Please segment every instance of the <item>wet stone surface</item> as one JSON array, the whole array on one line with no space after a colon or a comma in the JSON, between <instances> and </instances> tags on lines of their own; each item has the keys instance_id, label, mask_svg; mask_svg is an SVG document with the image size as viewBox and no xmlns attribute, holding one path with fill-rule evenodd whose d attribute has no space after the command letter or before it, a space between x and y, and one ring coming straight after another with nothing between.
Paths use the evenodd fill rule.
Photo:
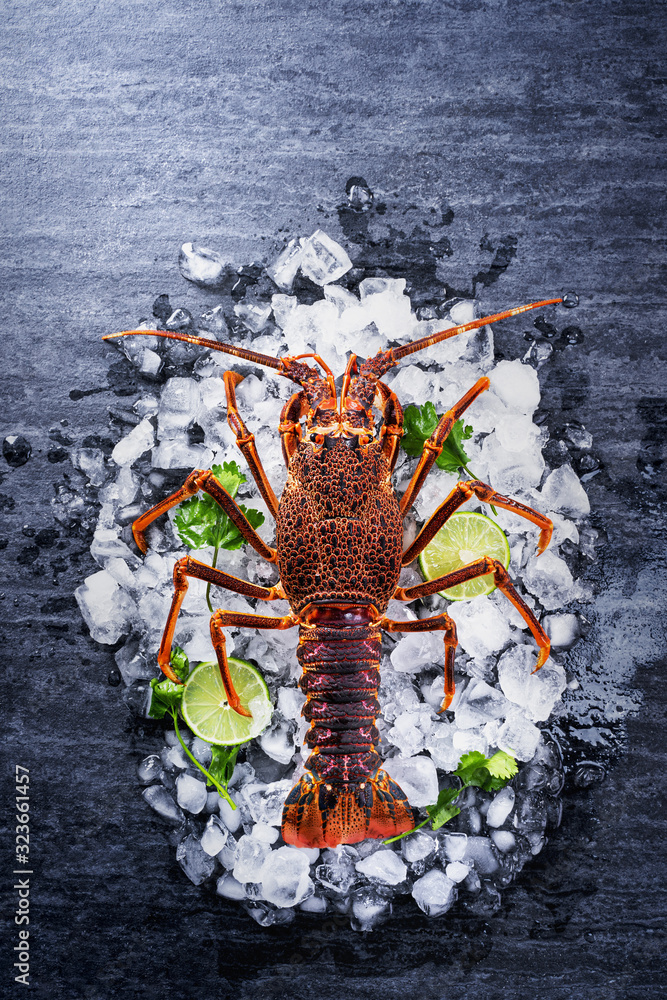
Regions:
<instances>
[{"instance_id":1,"label":"wet stone surface","mask_svg":"<svg viewBox=\"0 0 667 1000\"><path fill-rule=\"evenodd\" d=\"M437 4L400 5L363 19L346 5L217 10L167 2L85 11L76 3L15 9L1 43L8 89L6 210L13 240L2 265L5 306L3 396L9 417L2 435L23 435L33 447L29 462L14 469L4 461L0 488L4 673L8 803L16 760L31 768L38 926L33 993L50 998L163 997L167 991L228 998L446 997L653 1000L665 988L660 799L665 768L660 618L664 598L655 556L664 546L664 300L656 226L655 144L664 43L659 5L587 3L553 14L535 2L513 10ZM546 341L555 349L539 370L545 419L553 441L566 424L580 423L593 436L596 467L582 471L586 447L563 437L561 458L587 479L596 561L566 538L559 548L572 573L595 590L580 623L583 637L567 652L568 704L580 723L558 722L566 766L561 826L501 895L497 912L479 916L456 905L440 919L426 918L409 895L394 898L392 918L368 935L350 929L348 914L320 913L310 897L288 925L270 924L269 904L257 899L254 919L242 911L231 875L226 894L190 882L175 859L180 817L167 844L164 821L141 799L136 765L162 745L162 726L130 716L118 688L106 683L116 649L103 649L89 637L70 595L97 567L89 550L102 502L68 454L92 433L116 443L149 414L133 412L133 400L149 394L157 375L101 347L98 337L146 318L161 326L178 307L198 317L217 308L217 297L180 280L174 254L185 240L230 251L230 260L273 260L295 232L310 234L320 227L345 246L354 267L340 280L352 291L371 265L388 277L405 278L422 319L437 316L441 293L479 299L486 313L545 294L576 289L581 303ZM521 359L540 332L519 317L496 336L496 359ZM374 193L372 211L350 205L344 180L362 174ZM261 285L256 269L225 278L232 303ZM606 767L605 781L577 789L573 776L582 760ZM157 377L190 377L190 359L169 355ZM180 484L162 469L142 505ZM165 316L150 317L157 292L171 298ZM387 902L360 897L360 917ZM304 282L298 292L317 302L324 292ZM56 532L51 545L40 545L40 532ZM481 898L493 909L493 886Z\"/></svg>"}]
</instances>

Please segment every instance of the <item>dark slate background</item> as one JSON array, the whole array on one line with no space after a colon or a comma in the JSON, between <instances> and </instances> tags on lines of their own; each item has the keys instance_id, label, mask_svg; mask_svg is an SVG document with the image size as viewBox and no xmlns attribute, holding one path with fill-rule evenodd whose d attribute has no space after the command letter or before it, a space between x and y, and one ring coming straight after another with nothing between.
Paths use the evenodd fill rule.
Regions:
<instances>
[{"instance_id":1,"label":"dark slate background","mask_svg":"<svg viewBox=\"0 0 667 1000\"><path fill-rule=\"evenodd\" d=\"M3 434L22 433L32 442L33 458L19 469L2 464L3 557L3 915L5 936L0 996L22 995L13 981L12 776L16 762L31 767L33 869L30 931L33 991L44 997L348 998L626 998L659 996L663 975L663 854L664 689L657 667L663 651L659 557L666 537L660 462L665 430L660 141L663 135L664 5L659 2L450 1L260 2L8 0L0 42L5 129L2 157ZM142 804L135 781L135 764L153 745L151 730L131 721L118 688L107 685L112 655L87 638L70 593L93 568L83 536L37 534L55 526L49 503L68 466L59 434L79 444L88 434L109 435L108 410L117 401L107 379L112 352L99 337L135 323L161 291L187 307L215 299L186 287L176 270L177 247L188 238L219 249L236 263L270 259L286 238L320 227L348 244L353 256L459 290L473 289L488 312L575 288L582 300L578 312L551 318L581 326L584 343L557 352L543 376L546 408L591 429L604 470L587 484L602 545L588 578L597 590L590 634L571 664L584 690L594 690L592 721L618 716L595 749L612 763L606 782L590 791L567 790L563 826L503 898L502 911L486 920L458 912L433 922L407 911L369 937L300 916L286 931L261 930L237 905L219 902L184 879L158 819ZM363 174L388 208L370 241L335 210L352 174ZM498 328L495 342L507 357L521 356L532 322L517 320ZM97 389L73 400L70 391Z\"/></svg>"}]
</instances>

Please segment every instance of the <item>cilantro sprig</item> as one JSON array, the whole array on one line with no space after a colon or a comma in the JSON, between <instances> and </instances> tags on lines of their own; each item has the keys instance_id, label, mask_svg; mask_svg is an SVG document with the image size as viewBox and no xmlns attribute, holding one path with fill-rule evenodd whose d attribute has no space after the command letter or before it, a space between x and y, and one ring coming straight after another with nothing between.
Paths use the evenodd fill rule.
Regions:
<instances>
[{"instance_id":1,"label":"cilantro sprig","mask_svg":"<svg viewBox=\"0 0 667 1000\"><path fill-rule=\"evenodd\" d=\"M210 495L204 494L192 498L182 503L174 519L175 528L182 542L193 549L208 547L214 547L212 566L216 567L219 550L223 548L229 550L239 549L245 542L241 533L231 520ZM212 472L218 481L233 499L235 498L240 486L248 480L234 461L212 466ZM262 512L239 503L240 508L253 528L257 528L264 523L265 518ZM213 611L210 596L211 583L207 585L206 598L209 610Z\"/></svg>"},{"instance_id":2,"label":"cilantro sprig","mask_svg":"<svg viewBox=\"0 0 667 1000\"><path fill-rule=\"evenodd\" d=\"M438 829L461 812L460 808L455 804L461 793L470 786L475 786L487 791L499 789L505 786L518 771L518 766L514 757L504 751L497 751L490 759L478 751L472 751L462 756L453 774L461 781L460 787L442 789L435 804L426 806L427 818L408 831L383 842L388 844L408 836L430 822L433 830Z\"/></svg>"},{"instance_id":3,"label":"cilantro sprig","mask_svg":"<svg viewBox=\"0 0 667 1000\"><path fill-rule=\"evenodd\" d=\"M191 761L206 777L207 783L212 784L233 809L237 809L226 788L232 776L239 750L244 744L225 746L211 744L212 754L211 763L207 769L194 757L181 736L178 723L178 717L186 681L190 671L188 658L180 647L174 645L170 662L173 670L183 683L179 684L167 678L160 680L156 677L151 680L151 700L148 712L149 718L162 719L167 715L171 716L177 738L184 752Z\"/></svg>"},{"instance_id":4,"label":"cilantro sprig","mask_svg":"<svg viewBox=\"0 0 667 1000\"><path fill-rule=\"evenodd\" d=\"M408 455L415 457L421 456L426 441L431 437L441 418L430 400L419 407L412 404L404 410L404 434L401 440L401 445ZM444 443L442 451L436 460L436 466L444 471L456 474L462 469L473 479L478 479L468 465L470 459L463 446L463 442L473 437L473 427L459 419L454 424ZM491 505L492 513L497 514L496 509Z\"/></svg>"}]
</instances>

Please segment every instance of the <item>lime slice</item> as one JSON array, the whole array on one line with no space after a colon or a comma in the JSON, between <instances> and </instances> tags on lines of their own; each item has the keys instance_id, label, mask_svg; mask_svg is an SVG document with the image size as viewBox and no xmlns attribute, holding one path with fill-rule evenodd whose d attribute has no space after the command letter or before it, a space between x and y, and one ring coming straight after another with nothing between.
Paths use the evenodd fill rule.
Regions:
<instances>
[{"instance_id":1,"label":"lime slice","mask_svg":"<svg viewBox=\"0 0 667 1000\"><path fill-rule=\"evenodd\" d=\"M508 541L504 533L493 520L481 514L473 512L460 512L451 516L426 547L419 557L420 566L426 580L431 580L467 565L485 556L499 560L507 570L510 559L510 549ZM491 593L495 588L493 574L488 574L439 592L447 599L453 601L463 601Z\"/></svg>"},{"instance_id":2,"label":"lime slice","mask_svg":"<svg viewBox=\"0 0 667 1000\"><path fill-rule=\"evenodd\" d=\"M228 661L231 678L243 706L248 708L252 714L251 718L241 716L229 706L217 662L203 662L195 668L186 681L181 704L183 718L193 733L207 742L224 746L245 742L260 734L269 723L273 710L267 686L258 670L247 662L230 657Z\"/></svg>"}]
</instances>

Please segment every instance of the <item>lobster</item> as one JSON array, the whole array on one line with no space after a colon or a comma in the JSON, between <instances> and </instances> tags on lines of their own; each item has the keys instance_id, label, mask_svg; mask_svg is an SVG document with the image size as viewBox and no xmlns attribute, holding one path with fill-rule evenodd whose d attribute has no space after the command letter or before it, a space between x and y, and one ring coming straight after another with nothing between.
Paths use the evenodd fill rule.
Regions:
<instances>
[{"instance_id":1,"label":"lobster","mask_svg":"<svg viewBox=\"0 0 667 1000\"><path fill-rule=\"evenodd\" d=\"M454 696L455 623L446 613L408 622L385 617L390 599L410 602L487 574L525 619L539 649L535 671L549 658L550 640L498 561L486 556L438 578L404 588L398 585L401 568L412 562L456 510L472 497L518 514L539 527L538 555L549 545L552 520L480 481L459 481L404 552L402 548L402 524L456 421L491 383L484 376L443 415L423 451L405 493L398 499L390 482L403 432L401 403L381 377L405 357L462 333L530 310L564 301L560 298L532 303L448 329L363 359L350 355L338 395L332 371L316 352L275 358L245 348L172 331L137 330L108 335L105 340L131 335L158 336L216 350L276 371L300 387L283 406L279 428L283 456L289 473L279 502L265 474L253 439L237 410L235 388L245 376L230 370L224 374L228 421L260 492L276 522L276 547L266 544L210 470L194 470L179 489L136 519L131 530L141 552L147 552L146 529L156 518L201 490L209 494L231 519L249 545L279 569L279 582L271 588L253 584L187 556L175 562L173 598L158 653L159 668L174 682L181 683L169 664L176 622L191 577L261 601L287 599L291 612L281 618L216 609L209 628L229 706L242 716L250 716L231 683L224 628L299 629L298 658L302 668L300 686L307 699L301 713L311 723L305 739L311 750L303 775L285 799L281 832L285 843L301 847L332 847L365 839L394 837L414 827L414 814L403 791L383 769L376 749L381 632L442 631L444 642L444 696L440 712L447 710ZM372 405L381 410L382 422L376 433Z\"/></svg>"}]
</instances>

